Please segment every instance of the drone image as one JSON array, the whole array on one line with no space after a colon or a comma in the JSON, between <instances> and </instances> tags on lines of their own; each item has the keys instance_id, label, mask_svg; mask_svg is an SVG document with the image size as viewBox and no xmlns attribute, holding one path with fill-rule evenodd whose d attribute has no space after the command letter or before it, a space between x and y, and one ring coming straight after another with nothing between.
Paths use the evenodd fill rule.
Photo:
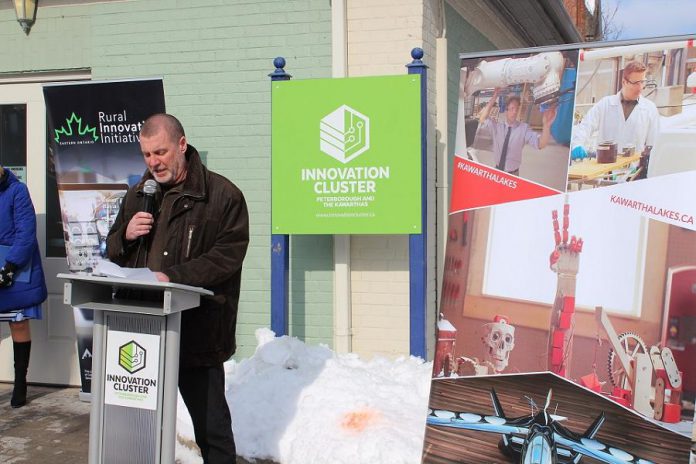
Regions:
<instances>
[{"instance_id":1,"label":"drone image","mask_svg":"<svg viewBox=\"0 0 696 464\"><path fill-rule=\"evenodd\" d=\"M530 415L513 418L506 417L495 390L491 387L490 394L495 415L491 415L434 409L430 409L427 421L428 425L457 428L468 430L502 434L498 449L513 462L528 464L575 464L580 462L584 455L606 463L615 464L633 463L648 464L653 462L635 456L628 452L595 440L596 435L605 420L604 412L599 414L591 425L581 435L561 425L562 418L548 412L553 390L549 389L544 407L539 410L530 398L532 411Z\"/></svg>"}]
</instances>

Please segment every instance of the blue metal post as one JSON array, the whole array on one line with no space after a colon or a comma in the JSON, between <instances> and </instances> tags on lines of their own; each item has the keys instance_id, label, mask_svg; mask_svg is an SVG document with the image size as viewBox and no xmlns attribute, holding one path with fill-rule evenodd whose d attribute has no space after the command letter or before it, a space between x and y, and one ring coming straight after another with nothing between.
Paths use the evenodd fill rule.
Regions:
<instances>
[{"instance_id":1,"label":"blue metal post","mask_svg":"<svg viewBox=\"0 0 696 464\"><path fill-rule=\"evenodd\" d=\"M277 336L287 335L289 326L289 235L276 234L272 234L271 239L271 328ZM285 59L281 57L276 57L273 62L276 70L268 75L272 81L278 81L289 80L292 76L285 72L284 68L286 63Z\"/></svg>"},{"instance_id":2,"label":"blue metal post","mask_svg":"<svg viewBox=\"0 0 696 464\"><path fill-rule=\"evenodd\" d=\"M413 61L406 65L409 74L419 74L421 78L421 227L422 232L418 234L410 234L409 239L410 317L410 354L426 359L426 306L427 244L427 122L427 67L422 61L424 53L421 48L414 48L411 52Z\"/></svg>"}]
</instances>

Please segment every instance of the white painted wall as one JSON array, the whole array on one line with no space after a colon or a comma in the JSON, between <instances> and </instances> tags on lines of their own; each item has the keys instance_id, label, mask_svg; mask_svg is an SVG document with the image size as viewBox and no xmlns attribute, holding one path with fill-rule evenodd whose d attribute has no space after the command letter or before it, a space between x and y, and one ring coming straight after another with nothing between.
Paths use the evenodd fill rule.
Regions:
<instances>
[{"instance_id":1,"label":"white painted wall","mask_svg":"<svg viewBox=\"0 0 696 464\"><path fill-rule=\"evenodd\" d=\"M396 356L409 355L409 273L408 236L356 236L351 236L351 277L352 297L353 351L363 356L379 355ZM358 76L407 74L405 65L411 61L410 50L416 46L425 50L424 60L428 66L429 131L428 140L433 140L434 104L435 34L433 30L431 4L440 2L417 0L347 0L348 76ZM435 314L435 260L434 145L428 152L428 253L427 296L428 314Z\"/></svg>"}]
</instances>

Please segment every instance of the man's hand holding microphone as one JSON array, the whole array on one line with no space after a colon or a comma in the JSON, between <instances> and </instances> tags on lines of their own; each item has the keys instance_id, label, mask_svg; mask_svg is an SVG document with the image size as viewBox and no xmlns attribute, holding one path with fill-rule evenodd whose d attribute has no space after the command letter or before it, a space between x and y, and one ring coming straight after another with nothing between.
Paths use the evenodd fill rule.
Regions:
<instances>
[{"instance_id":1,"label":"man's hand holding microphone","mask_svg":"<svg viewBox=\"0 0 696 464\"><path fill-rule=\"evenodd\" d=\"M140 240L140 245L145 245L146 237L150 232L154 224L154 199L156 191L159 187L156 181L148 178L143 187L143 205L140 211L133 215L126 229L125 235L125 239L129 241Z\"/></svg>"},{"instance_id":2,"label":"man's hand holding microphone","mask_svg":"<svg viewBox=\"0 0 696 464\"><path fill-rule=\"evenodd\" d=\"M157 182L153 179L149 179L144 183L143 190L143 205L141 210L133 215L125 231L125 239L129 241L139 240L139 246L146 246L147 237L151 231L154 225L155 199L155 195L159 186ZM169 278L166 274L159 272L155 272L157 279L164 282L169 282Z\"/></svg>"},{"instance_id":3,"label":"man's hand holding microphone","mask_svg":"<svg viewBox=\"0 0 696 464\"><path fill-rule=\"evenodd\" d=\"M140 211L133 216L128 225L125 234L126 240L133 241L141 237L144 242L144 236L150 233L154 223L154 218L152 213Z\"/></svg>"}]
</instances>

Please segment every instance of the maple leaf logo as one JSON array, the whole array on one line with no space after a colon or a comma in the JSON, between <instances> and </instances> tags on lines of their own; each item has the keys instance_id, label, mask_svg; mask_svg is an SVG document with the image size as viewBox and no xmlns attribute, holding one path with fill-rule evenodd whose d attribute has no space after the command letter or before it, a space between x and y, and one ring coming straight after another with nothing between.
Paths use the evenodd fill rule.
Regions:
<instances>
[{"instance_id":1,"label":"maple leaf logo","mask_svg":"<svg viewBox=\"0 0 696 464\"><path fill-rule=\"evenodd\" d=\"M66 119L66 124L59 129L54 129L55 135L54 141L58 142L60 141L61 135L67 137L75 135L84 136L89 134L95 142L100 138L96 134L96 128L88 126L88 124L82 125L82 118L78 117L73 111L70 118ZM73 125L75 123L78 125L75 131Z\"/></svg>"}]
</instances>

